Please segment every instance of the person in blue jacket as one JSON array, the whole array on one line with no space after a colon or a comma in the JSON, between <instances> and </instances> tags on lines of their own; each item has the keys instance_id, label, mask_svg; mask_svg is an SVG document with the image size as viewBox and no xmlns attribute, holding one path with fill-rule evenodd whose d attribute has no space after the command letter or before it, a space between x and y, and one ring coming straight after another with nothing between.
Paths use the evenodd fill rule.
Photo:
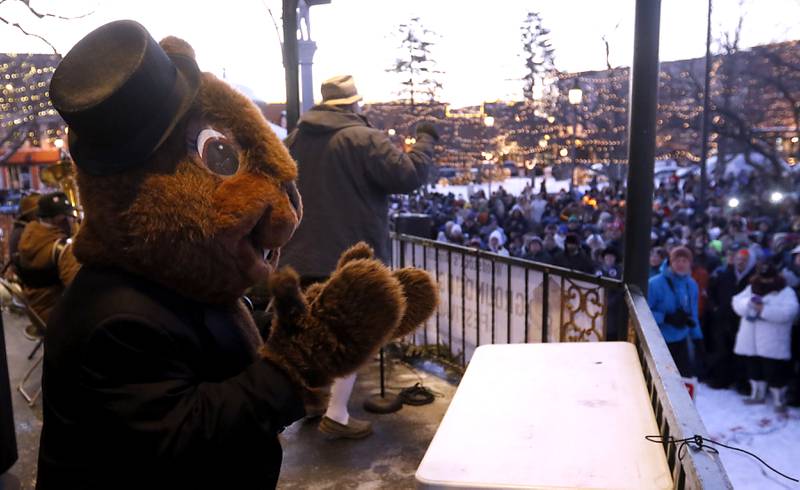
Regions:
<instances>
[{"instance_id":1,"label":"person in blue jacket","mask_svg":"<svg viewBox=\"0 0 800 490\"><path fill-rule=\"evenodd\" d=\"M681 375L687 378L695 376L689 340L698 343L703 338L698 317L698 286L691 276L692 254L688 248L679 245L670 252L669 266L649 280L648 293L648 302L669 349Z\"/></svg>"}]
</instances>

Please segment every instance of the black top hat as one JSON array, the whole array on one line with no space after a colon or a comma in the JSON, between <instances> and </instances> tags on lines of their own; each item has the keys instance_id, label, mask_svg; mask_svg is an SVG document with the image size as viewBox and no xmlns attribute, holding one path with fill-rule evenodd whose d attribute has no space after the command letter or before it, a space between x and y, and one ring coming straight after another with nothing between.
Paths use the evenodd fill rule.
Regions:
<instances>
[{"instance_id":1,"label":"black top hat","mask_svg":"<svg viewBox=\"0 0 800 490\"><path fill-rule=\"evenodd\" d=\"M104 25L89 34L76 44L60 63L51 80L50 95L53 105L69 126L69 147L74 160L80 169L94 175L106 175L121 172L140 164L160 146L189 108L200 86L200 72L194 60L188 56L167 54L139 23L127 19Z\"/></svg>"},{"instance_id":2,"label":"black top hat","mask_svg":"<svg viewBox=\"0 0 800 490\"><path fill-rule=\"evenodd\" d=\"M72 205L64 192L56 192L41 196L38 202L38 217L51 218L60 215L72 215L74 210Z\"/></svg>"}]
</instances>

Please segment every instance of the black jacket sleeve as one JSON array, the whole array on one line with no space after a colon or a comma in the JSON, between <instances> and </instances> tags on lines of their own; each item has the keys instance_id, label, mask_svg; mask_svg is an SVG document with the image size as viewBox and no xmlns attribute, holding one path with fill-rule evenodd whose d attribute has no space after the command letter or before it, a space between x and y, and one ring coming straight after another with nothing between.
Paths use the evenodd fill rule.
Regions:
<instances>
[{"instance_id":1,"label":"black jacket sleeve","mask_svg":"<svg viewBox=\"0 0 800 490\"><path fill-rule=\"evenodd\" d=\"M305 415L301 394L281 370L263 359L255 361L238 374L217 382L204 382L197 379L198 364L214 360L188 359L181 348L182 339L175 339L162 329L146 323L125 320L108 323L96 329L89 340L84 355L81 380L93 401L117 442L147 453L162 461L233 459L238 454L265 446L265 441L273 441L280 430Z\"/></svg>"},{"instance_id":2,"label":"black jacket sleeve","mask_svg":"<svg viewBox=\"0 0 800 490\"><path fill-rule=\"evenodd\" d=\"M369 129L368 139L364 148L366 173L370 182L387 194L409 193L426 183L432 173L433 163L432 159L434 142L433 137L427 134L418 134L416 142L409 153L405 153L395 146L387 136L380 131Z\"/></svg>"}]
</instances>

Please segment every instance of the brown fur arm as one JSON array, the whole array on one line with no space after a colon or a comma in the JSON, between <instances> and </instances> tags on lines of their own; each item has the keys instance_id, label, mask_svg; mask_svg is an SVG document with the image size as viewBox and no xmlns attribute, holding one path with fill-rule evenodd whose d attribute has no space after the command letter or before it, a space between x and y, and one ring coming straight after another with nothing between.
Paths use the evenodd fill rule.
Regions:
<instances>
[{"instance_id":1,"label":"brown fur arm","mask_svg":"<svg viewBox=\"0 0 800 490\"><path fill-rule=\"evenodd\" d=\"M282 368L298 383L307 388L318 388L329 384L333 378L346 375L356 370L373 355L392 335L405 311L405 300L402 286L389 269L376 260L355 259L349 261L326 282L310 289L314 300L308 303L301 293L296 273L286 269L273 274L270 285L275 301L276 315L270 336L261 352L263 356Z\"/></svg>"}]
</instances>

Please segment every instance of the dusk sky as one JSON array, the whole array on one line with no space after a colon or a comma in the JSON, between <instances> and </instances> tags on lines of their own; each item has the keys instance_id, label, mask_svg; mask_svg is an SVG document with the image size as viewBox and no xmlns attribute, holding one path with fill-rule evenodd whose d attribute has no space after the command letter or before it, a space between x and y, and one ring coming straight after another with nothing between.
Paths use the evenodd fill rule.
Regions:
<instances>
[{"instance_id":1,"label":"dusk sky","mask_svg":"<svg viewBox=\"0 0 800 490\"><path fill-rule=\"evenodd\" d=\"M632 53L634 0L497 0L493 1L453 0L333 0L330 5L312 7L312 38L319 44L315 60L315 85L329 76L351 73L366 101L391 100L398 84L394 76L383 71L394 61L396 40L390 36L397 24L417 15L426 27L440 34L433 55L444 72L442 100L461 106L488 100L520 98L523 68L519 27L528 11L540 11L546 26L551 30L558 68L571 71L605 68L604 34L610 39L612 66L629 66ZM141 0L137 1L42 0L32 2L36 9L66 16L94 13L78 20L38 19L16 2L7 1L0 6L0 16L20 23L27 29L47 37L63 54L91 29L114 19L131 18L144 24L156 39L170 34L185 38L195 47L201 69L212 72L237 85L248 87L257 97L271 102L284 100L285 94L279 39L267 10L269 6L280 24L280 0L230 0L223 2L174 0L168 1ZM747 46L800 38L800 0L746 0L740 9L740 0L715 0L714 35L733 30L742 11L744 15L742 45ZM705 48L705 0L662 0L661 60L671 60L702 56ZM35 38L26 37L14 28L0 24L0 45L5 52L48 52L48 46Z\"/></svg>"}]
</instances>

